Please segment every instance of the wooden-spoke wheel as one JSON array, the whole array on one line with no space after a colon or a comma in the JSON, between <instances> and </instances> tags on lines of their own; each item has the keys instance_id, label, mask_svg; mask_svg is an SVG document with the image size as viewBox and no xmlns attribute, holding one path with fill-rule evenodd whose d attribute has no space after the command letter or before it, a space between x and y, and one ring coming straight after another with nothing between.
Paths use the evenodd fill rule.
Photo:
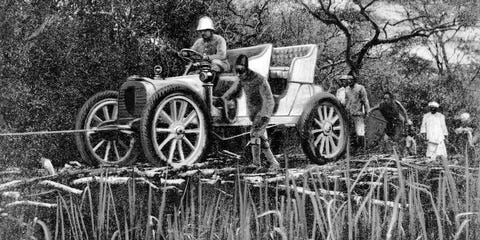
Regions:
<instances>
[{"instance_id":1,"label":"wooden-spoke wheel","mask_svg":"<svg viewBox=\"0 0 480 240\"><path fill-rule=\"evenodd\" d=\"M210 124L208 114L202 100L198 96L181 86L172 86L161 90L155 94L147 104L143 113L141 125L141 138L145 153L148 159L154 164L159 165L166 163L175 168L191 165L201 159L205 154L208 145Z\"/></svg>"},{"instance_id":2,"label":"wooden-spoke wheel","mask_svg":"<svg viewBox=\"0 0 480 240\"><path fill-rule=\"evenodd\" d=\"M130 163L135 160L137 153L135 150L135 137L129 132L114 129L115 124L118 117L118 113L117 92L107 91L95 95L86 102L78 114L76 125L76 129L91 129L92 131L76 134L76 140L77 146L85 163L96 165L125 165ZM112 129L107 131L95 131L92 129Z\"/></svg>"},{"instance_id":3,"label":"wooden-spoke wheel","mask_svg":"<svg viewBox=\"0 0 480 240\"><path fill-rule=\"evenodd\" d=\"M338 102L332 99L327 98L311 102L307 106L302 115L299 122L299 130L301 134L302 148L311 161L320 164L336 160L343 155L348 144L348 126L344 109Z\"/></svg>"}]
</instances>

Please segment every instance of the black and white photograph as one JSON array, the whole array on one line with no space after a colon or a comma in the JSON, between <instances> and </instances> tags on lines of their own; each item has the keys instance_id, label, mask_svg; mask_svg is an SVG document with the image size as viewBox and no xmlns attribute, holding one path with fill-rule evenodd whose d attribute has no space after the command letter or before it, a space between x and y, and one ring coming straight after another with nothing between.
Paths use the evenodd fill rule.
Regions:
<instances>
[{"instance_id":1,"label":"black and white photograph","mask_svg":"<svg viewBox=\"0 0 480 240\"><path fill-rule=\"evenodd\" d=\"M467 240L480 238L480 0L81 0L0 0L0 240L263 240Z\"/></svg>"}]
</instances>

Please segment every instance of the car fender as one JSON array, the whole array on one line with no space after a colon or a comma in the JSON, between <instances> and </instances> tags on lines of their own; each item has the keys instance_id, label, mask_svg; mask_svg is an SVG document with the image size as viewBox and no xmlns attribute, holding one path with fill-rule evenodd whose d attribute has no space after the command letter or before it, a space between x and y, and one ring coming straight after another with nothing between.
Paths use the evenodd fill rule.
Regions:
<instances>
[{"instance_id":1,"label":"car fender","mask_svg":"<svg viewBox=\"0 0 480 240\"><path fill-rule=\"evenodd\" d=\"M205 103L203 96L204 94L188 85L184 83L180 82L173 82L168 84L157 86L156 91L157 92L162 90L167 87L176 87L179 89L176 91L183 93L190 93L198 97L202 100L203 103Z\"/></svg>"},{"instance_id":2,"label":"car fender","mask_svg":"<svg viewBox=\"0 0 480 240\"><path fill-rule=\"evenodd\" d=\"M127 78L127 82L133 81L140 82L146 82L151 84L155 88L155 92L164 87L173 84L178 85L182 85L197 93L197 94L203 98L203 86L202 88L203 83L199 79L198 75L185 75L181 76L164 78L160 79L153 79L134 75Z\"/></svg>"},{"instance_id":3,"label":"car fender","mask_svg":"<svg viewBox=\"0 0 480 240\"><path fill-rule=\"evenodd\" d=\"M342 115L348 118L348 115L346 110L342 103L332 94L327 92L321 92L314 94L307 103L304 108L302 112L302 117L307 111L308 113L309 109L315 105L314 103L321 101L328 101L336 105L341 106L340 110ZM298 127L298 123L297 121L297 125Z\"/></svg>"},{"instance_id":4,"label":"car fender","mask_svg":"<svg viewBox=\"0 0 480 240\"><path fill-rule=\"evenodd\" d=\"M139 118L148 100L158 91L166 87L174 85L180 85L185 90L193 93L204 101L204 96L202 84L196 75L186 76L169 78L156 80L144 77L134 76L129 77L125 83L121 87L119 91L119 119L126 118L127 120L133 118ZM135 93L128 94L129 89ZM135 99L127 102L126 99ZM134 96L133 98L129 98L128 96Z\"/></svg>"}]
</instances>

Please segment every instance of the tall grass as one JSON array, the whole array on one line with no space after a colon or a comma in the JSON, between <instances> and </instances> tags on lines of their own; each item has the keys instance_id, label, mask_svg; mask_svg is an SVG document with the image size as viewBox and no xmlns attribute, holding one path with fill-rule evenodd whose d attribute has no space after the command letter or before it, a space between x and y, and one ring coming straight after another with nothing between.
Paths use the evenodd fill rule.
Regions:
<instances>
[{"instance_id":1,"label":"tall grass","mask_svg":"<svg viewBox=\"0 0 480 240\"><path fill-rule=\"evenodd\" d=\"M396 158L389 161L377 161L373 159L337 172L337 176L315 169L295 179L287 173L285 180L276 183L253 185L243 180L238 173L234 183L211 185L193 179L179 192L173 192L164 187L157 190L130 182L127 192L105 183L87 186L81 198L58 196L57 222L55 228L55 239L240 239L410 239L475 239L479 238L480 182L480 172L467 168L460 171L450 169L446 163L442 171L430 171L428 166L424 167L407 166Z\"/></svg>"}]
</instances>

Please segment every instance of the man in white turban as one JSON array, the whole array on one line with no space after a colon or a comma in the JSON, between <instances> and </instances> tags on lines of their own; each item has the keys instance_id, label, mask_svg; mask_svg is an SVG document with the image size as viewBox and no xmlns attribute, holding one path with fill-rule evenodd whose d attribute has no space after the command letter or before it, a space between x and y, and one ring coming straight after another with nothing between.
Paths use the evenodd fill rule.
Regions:
<instances>
[{"instance_id":1,"label":"man in white turban","mask_svg":"<svg viewBox=\"0 0 480 240\"><path fill-rule=\"evenodd\" d=\"M445 116L438 112L439 104L433 101L428 104L430 112L425 114L424 115L422 121L420 132L423 138L427 140L427 147L426 156L432 160L436 160L438 156L446 160L447 154L445 142L447 141L448 133L445 121Z\"/></svg>"}]
</instances>

